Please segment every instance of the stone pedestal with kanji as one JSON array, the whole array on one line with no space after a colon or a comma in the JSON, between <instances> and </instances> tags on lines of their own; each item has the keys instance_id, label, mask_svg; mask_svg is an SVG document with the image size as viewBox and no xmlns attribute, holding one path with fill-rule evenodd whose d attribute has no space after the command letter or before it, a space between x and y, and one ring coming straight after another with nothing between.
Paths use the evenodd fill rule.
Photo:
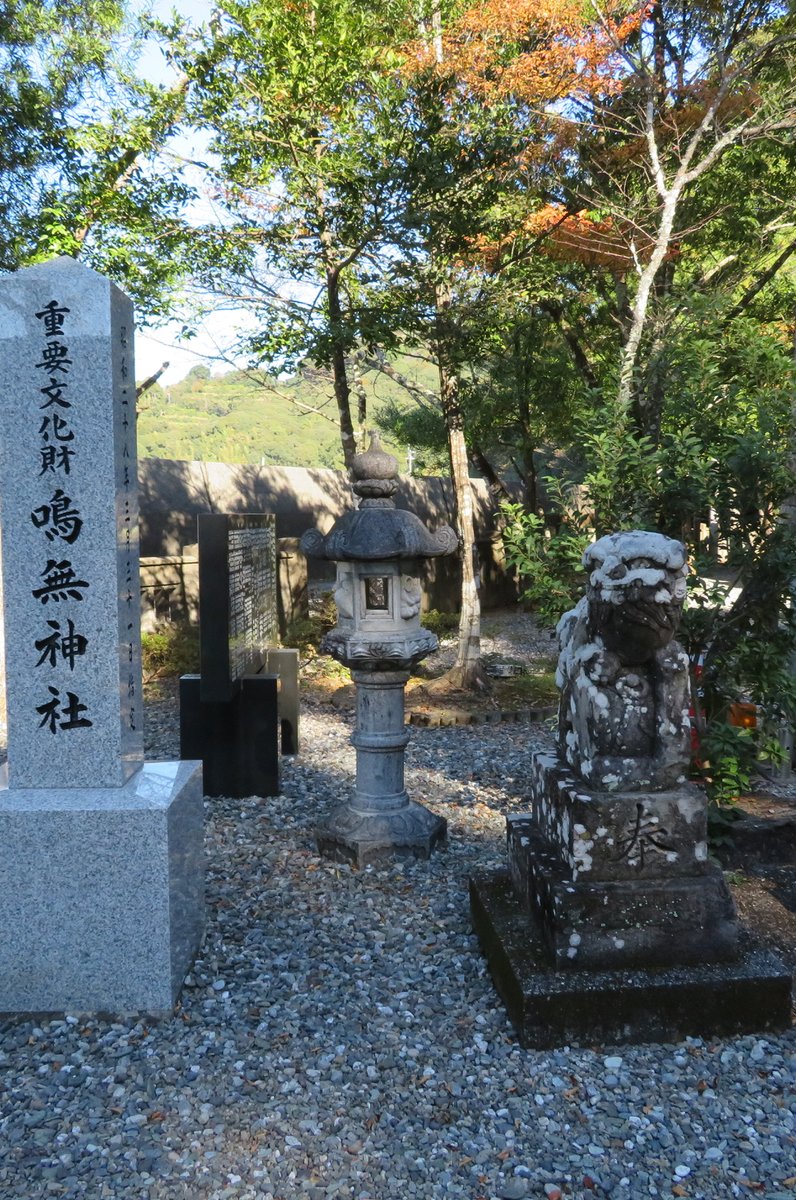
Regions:
<instances>
[{"instance_id":1,"label":"stone pedestal with kanji","mask_svg":"<svg viewBox=\"0 0 796 1200\"><path fill-rule=\"evenodd\" d=\"M70 258L60 258L0 278L0 370L3 381L3 435L0 441L0 511L8 756L0 793L0 1012L21 1011L171 1009L204 930L201 767L196 762L144 764L137 509L138 505L132 303L114 284Z\"/></svg>"}]
</instances>

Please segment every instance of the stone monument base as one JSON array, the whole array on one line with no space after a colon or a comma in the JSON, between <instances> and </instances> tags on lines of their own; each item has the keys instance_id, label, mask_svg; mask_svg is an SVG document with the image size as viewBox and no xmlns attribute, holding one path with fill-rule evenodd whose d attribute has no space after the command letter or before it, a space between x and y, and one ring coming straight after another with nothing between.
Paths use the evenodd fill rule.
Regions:
<instances>
[{"instance_id":1,"label":"stone monument base","mask_svg":"<svg viewBox=\"0 0 796 1200\"><path fill-rule=\"evenodd\" d=\"M408 798L401 807L379 812L362 812L348 804L340 805L315 832L319 853L334 860L348 862L360 867L401 856L427 859L436 846L444 842L447 830L447 821Z\"/></svg>"},{"instance_id":2,"label":"stone monument base","mask_svg":"<svg viewBox=\"0 0 796 1200\"><path fill-rule=\"evenodd\" d=\"M205 794L209 797L245 798L251 796L277 796L280 790L279 749L278 681L277 675L262 674L244 676L232 700L214 702L201 700L201 675L180 676L179 704L180 710L180 753L183 760L201 759Z\"/></svg>"},{"instance_id":3,"label":"stone monument base","mask_svg":"<svg viewBox=\"0 0 796 1200\"><path fill-rule=\"evenodd\" d=\"M201 763L184 761L145 764L123 787L104 789L9 789L2 780L0 800L0 1014L75 1011L117 1013L139 1009L154 1014L171 1013L204 932L203 812Z\"/></svg>"},{"instance_id":4,"label":"stone monument base","mask_svg":"<svg viewBox=\"0 0 796 1200\"><path fill-rule=\"evenodd\" d=\"M559 756L536 754L531 762L532 813L507 816L508 869L515 893L537 920L555 968L601 970L697 965L734 959L738 953L739 927L732 898L719 868L708 858L706 794L689 782L663 791L598 791L576 778Z\"/></svg>"},{"instance_id":5,"label":"stone monument base","mask_svg":"<svg viewBox=\"0 0 796 1200\"><path fill-rule=\"evenodd\" d=\"M513 891L508 871L472 878L470 885L472 919L496 986L523 1047L543 1049L568 1044L671 1042L690 1036L721 1036L788 1029L791 1019L791 973L769 950L743 939L739 958L729 963L615 970L553 969L538 922Z\"/></svg>"}]
</instances>

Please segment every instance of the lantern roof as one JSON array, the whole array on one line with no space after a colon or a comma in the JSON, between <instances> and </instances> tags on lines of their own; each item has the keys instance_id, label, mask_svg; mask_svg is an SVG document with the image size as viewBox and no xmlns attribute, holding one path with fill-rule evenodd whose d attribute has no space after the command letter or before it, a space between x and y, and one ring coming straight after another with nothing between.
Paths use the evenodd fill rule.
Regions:
<instances>
[{"instance_id":1,"label":"lantern roof","mask_svg":"<svg viewBox=\"0 0 796 1200\"><path fill-rule=\"evenodd\" d=\"M398 486L397 459L381 448L378 437L373 434L368 450L355 456L352 466L353 490L360 498L359 508L343 514L325 536L317 529L308 530L301 539L301 548L308 556L337 561L407 560L436 557L452 553L458 546L458 537L451 527L444 525L434 532L430 531L414 513L396 508L392 498Z\"/></svg>"}]
</instances>

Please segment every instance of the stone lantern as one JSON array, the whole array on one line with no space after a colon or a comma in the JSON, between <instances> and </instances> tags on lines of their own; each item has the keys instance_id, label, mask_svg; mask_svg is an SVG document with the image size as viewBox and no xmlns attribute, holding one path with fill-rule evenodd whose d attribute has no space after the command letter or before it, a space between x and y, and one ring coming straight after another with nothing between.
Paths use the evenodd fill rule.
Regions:
<instances>
[{"instance_id":1,"label":"stone lantern","mask_svg":"<svg viewBox=\"0 0 796 1200\"><path fill-rule=\"evenodd\" d=\"M412 667L438 647L438 639L420 625L421 588L417 577L421 560L453 553L459 544L455 532L446 525L432 534L414 514L396 508L392 498L397 488L397 460L382 449L375 435L367 451L356 456L352 468L354 492L361 498L359 507L340 518L325 536L315 529L304 534L301 544L304 554L337 562L337 576L334 593L338 616L336 627L327 634L320 648L350 668L357 692L356 728L351 740L356 750L356 785L352 799L335 811L316 832L320 853L361 866L397 854L426 857L445 835L446 822L409 798L404 787L404 752L409 738L404 719L404 691Z\"/></svg>"}]
</instances>

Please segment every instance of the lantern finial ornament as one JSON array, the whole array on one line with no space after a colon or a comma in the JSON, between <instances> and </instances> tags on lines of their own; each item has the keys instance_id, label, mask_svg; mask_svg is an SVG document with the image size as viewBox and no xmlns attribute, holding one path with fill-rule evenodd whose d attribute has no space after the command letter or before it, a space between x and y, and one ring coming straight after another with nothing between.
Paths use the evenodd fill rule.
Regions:
<instances>
[{"instance_id":1,"label":"lantern finial ornament","mask_svg":"<svg viewBox=\"0 0 796 1200\"><path fill-rule=\"evenodd\" d=\"M364 500L390 498L398 488L398 463L396 458L382 449L378 435L373 432L368 450L356 455L352 463L353 491Z\"/></svg>"}]
</instances>

